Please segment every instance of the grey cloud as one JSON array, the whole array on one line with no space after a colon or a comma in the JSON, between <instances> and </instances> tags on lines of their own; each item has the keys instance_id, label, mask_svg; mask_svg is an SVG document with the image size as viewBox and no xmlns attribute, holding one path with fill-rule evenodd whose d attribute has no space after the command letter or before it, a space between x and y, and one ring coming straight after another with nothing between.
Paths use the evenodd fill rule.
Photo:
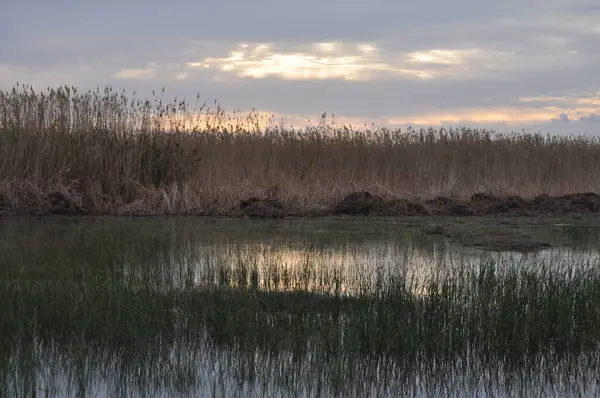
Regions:
<instances>
[{"instance_id":1,"label":"grey cloud","mask_svg":"<svg viewBox=\"0 0 600 398\"><path fill-rule=\"evenodd\" d=\"M222 43L226 45L242 41L261 42L304 42L338 40L359 41L382 41L393 50L412 51L432 47L490 46L499 49L518 50L525 36L541 28L528 26L527 22L536 11L535 5L546 4L538 1L528 2L530 8L517 0L502 2L484 3L474 0L461 0L458 4L431 0L409 3L379 1L374 4L344 1L324 2L313 0L298 2L263 0L254 2L234 1L200 3L189 0L178 3L177 7L164 5L156 1L133 1L118 3L114 0L98 3L63 1L48 3L40 0L27 2L23 0L21 7L13 4L0 20L9 34L0 37L0 48L25 62L46 61L53 57L63 60L111 56L144 61L152 54L177 58L177 49L184 50L192 40ZM509 26L505 26L502 21L515 14L524 16ZM27 13L29 7L35 7L38 13ZM74 42L70 48L63 43Z\"/></svg>"},{"instance_id":2,"label":"grey cloud","mask_svg":"<svg viewBox=\"0 0 600 398\"><path fill-rule=\"evenodd\" d=\"M596 122L594 123L600 122L600 116L593 113L588 116L583 116L579 119L582 121L591 122Z\"/></svg>"},{"instance_id":3,"label":"grey cloud","mask_svg":"<svg viewBox=\"0 0 600 398\"><path fill-rule=\"evenodd\" d=\"M399 38L403 37L426 36L428 31L443 32L445 27L477 25L484 26L488 23L502 17L506 17L523 8L522 3L517 0L489 3L483 3L476 0L463 0L451 3L434 0L406 3L389 0L381 0L374 3L359 2L306 0L302 2L263 0L248 2L242 0L213 2L179 1L177 5L165 6L163 2L134 0L126 2L107 1L101 2L87 2L61 1L49 3L42 0L32 1L23 0L20 4L12 4L1 19L12 34L24 37L38 33L51 35L61 32L70 31L81 37L93 38L102 41L104 35L114 36L113 46L119 47L121 41L161 42L161 38L168 37L174 40L197 38L214 41L237 41L244 40L260 42L267 41L374 40L386 37ZM443 40L444 35L436 34L438 40ZM37 13L30 13L29 9L36 9ZM451 31L446 29L445 33L452 35Z\"/></svg>"},{"instance_id":4,"label":"grey cloud","mask_svg":"<svg viewBox=\"0 0 600 398\"><path fill-rule=\"evenodd\" d=\"M159 68L153 80L126 80L116 79L111 75L118 70L115 63L108 70L91 69L87 71L74 68L66 68L61 72L53 69L51 77L32 70L13 68L4 79L0 76L0 85L10 86L17 81L34 83L40 85L61 83L78 85L87 88L108 84L131 91L136 90L140 95L166 86L168 95L193 98L199 93L203 100L217 99L230 108L248 108L269 109L283 113L314 113L328 111L339 114L369 117L395 116L408 116L425 112L446 111L450 109L463 109L508 106L518 107L573 106L564 102L540 100L525 104L519 101L519 97L532 97L542 95L559 95L581 88L585 91L594 74L571 74L564 76L560 73L547 73L539 75L533 72L521 79L511 80L447 80L426 82L408 79L386 80L350 83L338 80L312 81L282 81L275 78L255 79L239 79L235 82L220 82L212 79L212 73L204 70L191 72L187 80L178 81L174 77L180 69Z\"/></svg>"},{"instance_id":5,"label":"grey cloud","mask_svg":"<svg viewBox=\"0 0 600 398\"><path fill-rule=\"evenodd\" d=\"M557 116L557 117L552 119L553 122L567 122L571 121L568 114L564 113L562 113Z\"/></svg>"},{"instance_id":6,"label":"grey cloud","mask_svg":"<svg viewBox=\"0 0 600 398\"><path fill-rule=\"evenodd\" d=\"M519 97L563 96L581 92L584 96L600 90L596 80L600 54L596 49L599 37L590 28L598 10L596 1L547 0L491 2L468 0L450 3L439 0L425 0L411 3L382 0L371 3L352 1L276 1L272 0L204 2L186 0L170 6L156 0L119 2L112 0L101 2L22 0L18 2L9 0L0 14L0 88L10 87L17 81L43 86L56 83L75 84L85 89L107 84L144 94L165 85L170 96L194 98L197 92L206 100L218 99L228 108L261 108L289 114L315 114L326 111L344 115L374 118L394 115L403 116L447 110L493 107L569 107L573 105L558 100L521 103ZM403 53L437 48L460 49L479 48L485 58L470 60L469 72L465 76L427 81L396 77L365 82L325 81L283 81L275 78L255 79L236 79L232 82L214 80L215 70L185 70L185 62L202 61L205 57L224 57L241 42L276 42L284 49L292 45L331 40L378 43L384 56L399 56ZM152 80L116 79L112 76L122 69L145 69L150 62L158 65ZM576 129L581 125L597 122L597 112L566 125ZM558 123L549 120L539 124L543 129L559 129ZM185 81L173 77L184 70L190 75Z\"/></svg>"},{"instance_id":7,"label":"grey cloud","mask_svg":"<svg viewBox=\"0 0 600 398\"><path fill-rule=\"evenodd\" d=\"M559 123L580 123L586 125L586 126L595 125L595 129L600 129L600 116L594 113L587 115L582 115L576 118L571 118L567 113L560 113L557 117L552 119L552 122Z\"/></svg>"}]
</instances>

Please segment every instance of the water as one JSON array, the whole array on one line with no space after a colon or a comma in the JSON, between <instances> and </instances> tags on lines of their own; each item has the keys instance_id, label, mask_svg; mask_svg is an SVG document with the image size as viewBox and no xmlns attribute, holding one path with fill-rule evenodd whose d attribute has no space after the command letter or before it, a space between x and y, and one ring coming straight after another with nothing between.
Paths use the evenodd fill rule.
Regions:
<instances>
[{"instance_id":1,"label":"water","mask_svg":"<svg viewBox=\"0 0 600 398\"><path fill-rule=\"evenodd\" d=\"M600 339L600 227L577 225L538 226L557 247L528 254L483 251L464 247L426 233L425 224L389 220L205 220L189 218L153 219L105 219L0 219L0 396L363 396L593 396L600 393L598 343Z\"/></svg>"}]
</instances>

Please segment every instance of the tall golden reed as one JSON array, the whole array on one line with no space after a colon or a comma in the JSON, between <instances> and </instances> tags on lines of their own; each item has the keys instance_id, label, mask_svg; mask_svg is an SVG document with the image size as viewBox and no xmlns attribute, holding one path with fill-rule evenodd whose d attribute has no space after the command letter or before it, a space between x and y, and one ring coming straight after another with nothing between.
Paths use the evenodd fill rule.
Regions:
<instances>
[{"instance_id":1,"label":"tall golden reed","mask_svg":"<svg viewBox=\"0 0 600 398\"><path fill-rule=\"evenodd\" d=\"M600 142L597 138L495 133L491 131L466 129L405 131L379 128L364 131L325 123L303 129L285 128L254 112L244 116L197 103L191 106L185 101L163 102L159 94L152 100L137 100L109 87L81 93L74 87L49 88L39 92L28 86L17 85L13 90L0 91L0 190L5 196L42 194L57 189L75 196L86 205L100 212L116 213L136 208L171 214L207 211L225 213L241 199L275 192L287 206L303 212L332 204L351 191L364 190L386 197L427 199L439 195L463 197L482 191L503 195L514 194L529 197L542 193L559 194L586 191L600 191Z\"/></svg>"}]
</instances>

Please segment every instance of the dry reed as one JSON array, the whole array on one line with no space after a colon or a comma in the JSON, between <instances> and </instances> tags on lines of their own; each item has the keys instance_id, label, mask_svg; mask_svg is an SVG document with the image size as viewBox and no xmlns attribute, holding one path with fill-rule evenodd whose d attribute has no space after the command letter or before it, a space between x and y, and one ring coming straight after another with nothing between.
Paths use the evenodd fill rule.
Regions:
<instances>
[{"instance_id":1,"label":"dry reed","mask_svg":"<svg viewBox=\"0 0 600 398\"><path fill-rule=\"evenodd\" d=\"M428 199L439 195L465 197L477 192L528 197L543 193L554 195L576 192L600 190L600 139L580 136L546 136L539 134L500 134L492 131L467 129L392 130L385 128L358 130L321 121L318 125L302 128L287 128L255 112L246 115L225 112L221 107L176 100L165 103L160 92L151 100L137 100L109 87L81 93L75 88L65 86L38 91L29 86L18 85L11 90L0 91L0 201L23 200L57 190L64 192L96 212L119 214L147 212L174 214L207 212L226 214L242 199L251 196L277 195L286 206L302 213L331 205L351 191L366 190L386 198Z\"/></svg>"}]
</instances>

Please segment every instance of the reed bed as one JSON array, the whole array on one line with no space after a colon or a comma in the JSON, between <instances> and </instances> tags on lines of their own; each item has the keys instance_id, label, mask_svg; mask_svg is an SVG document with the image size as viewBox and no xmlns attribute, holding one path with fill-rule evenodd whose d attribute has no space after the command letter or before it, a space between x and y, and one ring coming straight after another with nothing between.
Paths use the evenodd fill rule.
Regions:
<instances>
[{"instance_id":1,"label":"reed bed","mask_svg":"<svg viewBox=\"0 0 600 398\"><path fill-rule=\"evenodd\" d=\"M600 190L600 139L582 136L553 136L519 133L502 134L492 131L463 128L430 130L374 128L354 129L323 120L317 124L302 128L287 127L275 120L253 111L246 115L201 103L177 99L165 101L161 92L147 101L107 88L84 92L67 86L37 91L28 86L17 86L11 90L0 91L0 202L8 206L35 200L57 191L97 213L126 214L145 211L162 214L183 214L196 213L229 214L241 200L250 197L276 197L289 209L301 214L312 212L335 203L350 192L365 190L384 198L430 199L436 196L468 197L477 191L501 195L519 195L526 198L545 193L553 195Z\"/></svg>"}]
</instances>

